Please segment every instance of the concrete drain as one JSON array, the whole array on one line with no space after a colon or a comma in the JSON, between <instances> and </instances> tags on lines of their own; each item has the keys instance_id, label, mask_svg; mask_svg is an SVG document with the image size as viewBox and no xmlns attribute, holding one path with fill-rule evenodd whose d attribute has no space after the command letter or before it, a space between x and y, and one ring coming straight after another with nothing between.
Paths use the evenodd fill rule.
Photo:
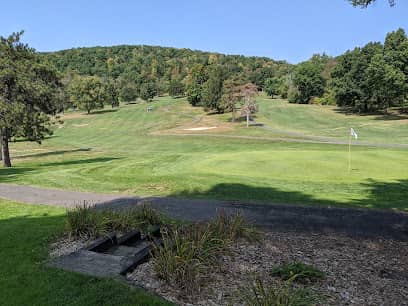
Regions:
<instances>
[{"instance_id":1,"label":"concrete drain","mask_svg":"<svg viewBox=\"0 0 408 306\"><path fill-rule=\"evenodd\" d=\"M160 240L160 229L156 228L146 236L142 235L140 231L132 231L120 236L115 233L110 234L103 238L97 240L86 247L68 255L53 259L49 263L49 265L55 267L88 275L99 277L112 277L126 274L134 269L138 265L148 260L152 249L156 243Z\"/></svg>"}]
</instances>

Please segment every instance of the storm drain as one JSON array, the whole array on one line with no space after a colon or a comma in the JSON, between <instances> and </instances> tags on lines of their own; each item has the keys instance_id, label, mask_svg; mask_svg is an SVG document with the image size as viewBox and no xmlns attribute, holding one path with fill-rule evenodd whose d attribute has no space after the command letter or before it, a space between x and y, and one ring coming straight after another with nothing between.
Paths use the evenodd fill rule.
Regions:
<instances>
[{"instance_id":1,"label":"storm drain","mask_svg":"<svg viewBox=\"0 0 408 306\"><path fill-rule=\"evenodd\" d=\"M150 232L149 236L142 235L140 231L135 231L129 232L121 236L115 233L110 234L102 238L95 241L86 247L68 255L53 259L49 263L49 265L58 268L83 274L99 277L113 277L126 274L134 269L140 264L147 261L155 244L160 241L160 230L157 228Z\"/></svg>"}]
</instances>

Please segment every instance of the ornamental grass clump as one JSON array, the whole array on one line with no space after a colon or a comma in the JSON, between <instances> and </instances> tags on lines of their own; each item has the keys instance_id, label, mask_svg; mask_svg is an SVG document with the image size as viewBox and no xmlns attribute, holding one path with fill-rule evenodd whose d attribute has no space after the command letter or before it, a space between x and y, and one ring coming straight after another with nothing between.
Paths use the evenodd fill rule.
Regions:
<instances>
[{"instance_id":1,"label":"ornamental grass clump","mask_svg":"<svg viewBox=\"0 0 408 306\"><path fill-rule=\"evenodd\" d=\"M223 212L220 212L215 219L207 223L199 223L177 226L172 228L162 229L163 241L162 245L157 245L153 254L154 260L154 268L156 273L159 278L164 280L169 284L181 290L187 294L191 295L199 291L204 284L205 275L210 271L217 266L219 256L227 253L230 244L240 238L246 238L248 233L255 233L255 230L248 228L241 215L237 214L229 216Z\"/></svg>"},{"instance_id":2,"label":"ornamental grass clump","mask_svg":"<svg viewBox=\"0 0 408 306\"><path fill-rule=\"evenodd\" d=\"M256 278L253 284L252 284L243 290L243 300L245 301L245 305L252 306L310 306L315 305L319 298L309 289L305 288L297 288L293 287L292 280L290 279L278 286L267 286L262 279Z\"/></svg>"},{"instance_id":3,"label":"ornamental grass clump","mask_svg":"<svg viewBox=\"0 0 408 306\"><path fill-rule=\"evenodd\" d=\"M152 226L161 226L164 224L163 217L155 210L147 206L145 206L124 210L102 210L84 203L84 204L67 211L66 230L69 236L75 238L90 239L99 237L111 232L125 232L136 229L145 231Z\"/></svg>"}]
</instances>

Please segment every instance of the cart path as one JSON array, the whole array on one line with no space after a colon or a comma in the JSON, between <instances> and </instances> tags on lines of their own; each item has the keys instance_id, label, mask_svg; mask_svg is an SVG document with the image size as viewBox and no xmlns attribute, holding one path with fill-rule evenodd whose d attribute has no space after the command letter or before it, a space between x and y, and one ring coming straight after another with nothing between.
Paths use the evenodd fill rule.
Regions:
<instances>
[{"instance_id":1,"label":"cart path","mask_svg":"<svg viewBox=\"0 0 408 306\"><path fill-rule=\"evenodd\" d=\"M69 191L44 188L22 185L0 184L0 197L3 198L26 203L50 205L71 208L84 203L94 204L99 208L126 209L142 205L147 203L156 209L172 217L189 221L203 221L208 220L215 216L220 209L229 213L240 211L248 221L261 228L278 230L283 231L322 232L329 234L339 233L357 237L374 238L382 237L408 241L408 213L383 210L312 206L303 206L287 204L253 204L242 202L199 199L186 199L167 197L141 197L117 194L109 194Z\"/></svg>"}]
</instances>

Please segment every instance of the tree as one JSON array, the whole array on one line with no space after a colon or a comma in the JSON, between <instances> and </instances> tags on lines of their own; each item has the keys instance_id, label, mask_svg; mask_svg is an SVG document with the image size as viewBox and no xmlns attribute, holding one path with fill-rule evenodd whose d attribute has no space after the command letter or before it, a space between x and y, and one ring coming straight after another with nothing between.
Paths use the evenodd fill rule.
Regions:
<instances>
[{"instance_id":1,"label":"tree","mask_svg":"<svg viewBox=\"0 0 408 306\"><path fill-rule=\"evenodd\" d=\"M208 78L205 66L202 64L196 64L192 69L188 79L187 82L186 93L188 102L193 106L197 106L201 104L202 91L202 87Z\"/></svg>"},{"instance_id":2,"label":"tree","mask_svg":"<svg viewBox=\"0 0 408 306\"><path fill-rule=\"evenodd\" d=\"M284 83L283 80L277 77L273 77L271 78L267 78L264 83L264 90L268 95L272 97L276 96L280 94L283 83Z\"/></svg>"},{"instance_id":3,"label":"tree","mask_svg":"<svg viewBox=\"0 0 408 306\"><path fill-rule=\"evenodd\" d=\"M105 87L101 78L94 76L80 76L82 77L77 77L71 82L69 90L70 99L76 107L81 110L86 110L89 115L93 109L102 109L107 98L106 94Z\"/></svg>"},{"instance_id":4,"label":"tree","mask_svg":"<svg viewBox=\"0 0 408 306\"><path fill-rule=\"evenodd\" d=\"M358 7L362 7L366 8L367 7L371 4L375 3L377 1L375 0L349 0L352 4L354 6ZM395 4L395 0L388 0L388 2L390 6L394 6Z\"/></svg>"},{"instance_id":5,"label":"tree","mask_svg":"<svg viewBox=\"0 0 408 306\"><path fill-rule=\"evenodd\" d=\"M223 109L223 111L229 111L232 113L232 117L231 121L234 122L235 120L235 114L237 109L237 105L242 99L242 93L240 89L240 85L242 84L242 81L235 79L228 79L223 82L221 101L221 106Z\"/></svg>"},{"instance_id":6,"label":"tree","mask_svg":"<svg viewBox=\"0 0 408 306\"><path fill-rule=\"evenodd\" d=\"M247 127L249 127L249 119L251 114L256 112L258 111L258 107L256 101L256 97L258 94L258 90L257 86L251 83L247 83L247 84L241 86L240 89L241 94L243 99L243 104L241 108L241 115L245 116L246 118Z\"/></svg>"},{"instance_id":7,"label":"tree","mask_svg":"<svg viewBox=\"0 0 408 306\"><path fill-rule=\"evenodd\" d=\"M157 94L157 88L155 83L153 82L149 82L147 83L143 83L140 88L140 96L143 100L147 101L151 101Z\"/></svg>"},{"instance_id":8,"label":"tree","mask_svg":"<svg viewBox=\"0 0 408 306\"><path fill-rule=\"evenodd\" d=\"M126 83L122 85L119 91L119 97L120 101L125 102L129 102L136 101L138 97L139 91L137 87L134 83Z\"/></svg>"},{"instance_id":9,"label":"tree","mask_svg":"<svg viewBox=\"0 0 408 306\"><path fill-rule=\"evenodd\" d=\"M223 107L221 106L221 102L222 90L224 78L224 72L220 66L216 65L211 67L210 70L208 80L204 83L202 87L201 100L202 104L206 110L214 110L219 113L223 111Z\"/></svg>"},{"instance_id":10,"label":"tree","mask_svg":"<svg viewBox=\"0 0 408 306\"><path fill-rule=\"evenodd\" d=\"M119 105L119 93L117 87L117 85L115 81L111 79L107 79L109 80L106 80L104 85L105 87L106 99L107 97L106 103L111 105L112 108L120 106Z\"/></svg>"},{"instance_id":11,"label":"tree","mask_svg":"<svg viewBox=\"0 0 408 306\"><path fill-rule=\"evenodd\" d=\"M315 96L319 97L323 95L325 87L325 81L322 75L323 67L312 60L309 60L298 65L295 70L293 80L294 85L297 89L299 93L297 97L295 102L302 103L309 103L310 99Z\"/></svg>"},{"instance_id":12,"label":"tree","mask_svg":"<svg viewBox=\"0 0 408 306\"><path fill-rule=\"evenodd\" d=\"M23 32L13 33L6 38L0 36L0 123L1 141L3 152L3 161L5 167L11 167L9 147L10 138L23 137L30 141L36 141L40 143L46 135L52 134L52 126L54 122L52 117L62 110L61 95L62 85L59 77L53 66L39 58L35 52L35 50L20 42L20 39Z\"/></svg>"},{"instance_id":13,"label":"tree","mask_svg":"<svg viewBox=\"0 0 408 306\"><path fill-rule=\"evenodd\" d=\"M363 84L366 94L365 105L365 109L370 110L385 110L394 104L400 104L404 99L406 90L405 77L402 71L386 63L383 54L376 54L372 59L369 65L365 71L365 76Z\"/></svg>"},{"instance_id":14,"label":"tree","mask_svg":"<svg viewBox=\"0 0 408 306\"><path fill-rule=\"evenodd\" d=\"M169 88L169 95L173 97L180 97L184 95L185 87L183 83L178 79L174 79L170 81Z\"/></svg>"}]
</instances>

